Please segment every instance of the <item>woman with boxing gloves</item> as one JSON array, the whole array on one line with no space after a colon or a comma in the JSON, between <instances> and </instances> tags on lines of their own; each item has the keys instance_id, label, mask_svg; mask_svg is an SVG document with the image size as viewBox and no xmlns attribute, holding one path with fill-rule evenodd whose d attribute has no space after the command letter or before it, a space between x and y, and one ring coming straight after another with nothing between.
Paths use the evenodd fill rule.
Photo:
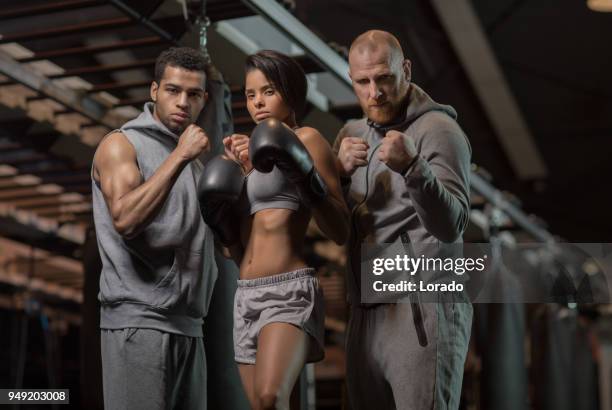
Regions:
<instances>
[{"instance_id":1,"label":"woman with boxing gloves","mask_svg":"<svg viewBox=\"0 0 612 410\"><path fill-rule=\"evenodd\" d=\"M305 105L307 86L305 74L296 61L276 51L262 51L247 57L245 89L248 111L257 125L250 137L236 134L224 139L226 158L217 157L207 165L200 183L200 195L204 218L217 234L217 238L235 255L240 267L240 278L234 304L234 337L235 357L244 387L253 409L288 409L291 391L304 364L321 360L323 356L324 317L323 296L313 269L306 265L303 255L304 239L309 220L312 216L323 233L338 244L343 244L347 238L349 213L343 198L331 146L316 129L298 126L299 116Z\"/></svg>"}]
</instances>

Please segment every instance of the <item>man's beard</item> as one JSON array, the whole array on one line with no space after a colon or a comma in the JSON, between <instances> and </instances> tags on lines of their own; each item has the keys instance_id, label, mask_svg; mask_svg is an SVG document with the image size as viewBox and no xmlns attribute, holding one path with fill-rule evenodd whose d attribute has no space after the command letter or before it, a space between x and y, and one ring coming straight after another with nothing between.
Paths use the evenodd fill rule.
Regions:
<instances>
[{"instance_id":1,"label":"man's beard","mask_svg":"<svg viewBox=\"0 0 612 410\"><path fill-rule=\"evenodd\" d=\"M369 119L375 123L383 125L392 122L396 118L398 110L399 109L389 102L381 107L376 108L372 107L367 107L366 115Z\"/></svg>"},{"instance_id":2,"label":"man's beard","mask_svg":"<svg viewBox=\"0 0 612 410\"><path fill-rule=\"evenodd\" d=\"M371 107L367 107L367 111L364 110L368 119L376 124L382 125L384 126L403 121L410 100L409 96L409 92L406 92L404 96L400 100L392 101L388 101L378 109Z\"/></svg>"}]
</instances>

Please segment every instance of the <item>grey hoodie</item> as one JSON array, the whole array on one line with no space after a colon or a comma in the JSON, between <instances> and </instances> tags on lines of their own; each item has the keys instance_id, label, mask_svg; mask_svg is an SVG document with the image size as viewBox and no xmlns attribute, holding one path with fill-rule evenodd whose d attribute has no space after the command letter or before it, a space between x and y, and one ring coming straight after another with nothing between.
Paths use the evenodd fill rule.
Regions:
<instances>
[{"instance_id":1,"label":"grey hoodie","mask_svg":"<svg viewBox=\"0 0 612 410\"><path fill-rule=\"evenodd\" d=\"M462 235L469 218L469 184L471 149L468 140L456 121L457 115L452 106L437 104L420 88L412 82L405 117L398 123L384 128L365 119L348 122L340 131L334 145L337 153L343 138L348 136L362 138L369 144L368 166L358 168L351 177L350 186L345 186L346 197L351 213L352 230L349 242L349 256L348 295L350 303L360 304L360 248L363 243L391 243L402 242L402 236L411 243L417 257L423 248L428 248L428 256L458 256L459 247L447 244L462 242ZM390 169L378 159L377 149L387 131L392 129L405 133L414 140L419 156L415 163L402 175ZM431 254L432 245L436 250L436 255ZM423 279L434 282L436 277Z\"/></svg>"},{"instance_id":2,"label":"grey hoodie","mask_svg":"<svg viewBox=\"0 0 612 410\"><path fill-rule=\"evenodd\" d=\"M98 183L93 180L92 189L94 219L103 266L100 281L101 329L119 329L128 327L149 328L195 337L201 337L203 318L206 313L217 272L214 256L213 236L202 219L199 209L196 188L202 165L197 161L192 161L177 178L161 210L144 230L132 239L126 239L117 233ZM153 104L148 102L140 116L124 125L120 130L135 148L139 168L144 180L149 179L175 148L179 138L152 116Z\"/></svg>"}]
</instances>

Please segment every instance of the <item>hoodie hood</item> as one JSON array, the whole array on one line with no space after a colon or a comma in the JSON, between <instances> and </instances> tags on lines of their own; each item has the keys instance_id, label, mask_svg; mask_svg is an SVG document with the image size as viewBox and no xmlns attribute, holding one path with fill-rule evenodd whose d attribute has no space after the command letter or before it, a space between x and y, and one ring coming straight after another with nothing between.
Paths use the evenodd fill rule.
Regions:
<instances>
[{"instance_id":1,"label":"hoodie hood","mask_svg":"<svg viewBox=\"0 0 612 410\"><path fill-rule=\"evenodd\" d=\"M457 120L457 113L453 107L449 105L440 104L436 102L424 91L414 83L411 82L407 97L409 101L407 105L405 115L396 122L388 124L381 125L367 119L367 124L383 134L390 130L406 129L408 125L426 113L433 111L437 111L442 112L450 116L453 120Z\"/></svg>"},{"instance_id":2,"label":"hoodie hood","mask_svg":"<svg viewBox=\"0 0 612 410\"><path fill-rule=\"evenodd\" d=\"M158 137L165 136L163 137L168 137L176 144L180 138L176 134L169 130L166 126L156 119L153 114L154 106L154 102L146 102L143 108L143 112L136 118L126 123L121 127L121 131L130 130L134 130Z\"/></svg>"}]
</instances>

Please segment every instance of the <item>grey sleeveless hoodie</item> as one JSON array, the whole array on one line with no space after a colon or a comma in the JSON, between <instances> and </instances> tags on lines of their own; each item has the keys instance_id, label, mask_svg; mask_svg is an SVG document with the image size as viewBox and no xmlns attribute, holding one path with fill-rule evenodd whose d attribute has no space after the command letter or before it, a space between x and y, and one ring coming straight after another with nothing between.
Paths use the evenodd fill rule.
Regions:
<instances>
[{"instance_id":1,"label":"grey sleeveless hoodie","mask_svg":"<svg viewBox=\"0 0 612 410\"><path fill-rule=\"evenodd\" d=\"M103 266L100 281L101 329L119 329L128 327L148 328L195 337L202 337L203 318L206 314L217 271L214 256L213 236L201 217L198 204L196 189L202 166L199 161L192 161L179 175L159 213L144 230L132 239L123 238L114 228L112 219L98 183L92 180L92 196L95 227ZM179 138L153 117L153 103L147 103L142 114L122 127L121 131L135 148L139 168L144 180L149 179L175 148Z\"/></svg>"}]
</instances>

